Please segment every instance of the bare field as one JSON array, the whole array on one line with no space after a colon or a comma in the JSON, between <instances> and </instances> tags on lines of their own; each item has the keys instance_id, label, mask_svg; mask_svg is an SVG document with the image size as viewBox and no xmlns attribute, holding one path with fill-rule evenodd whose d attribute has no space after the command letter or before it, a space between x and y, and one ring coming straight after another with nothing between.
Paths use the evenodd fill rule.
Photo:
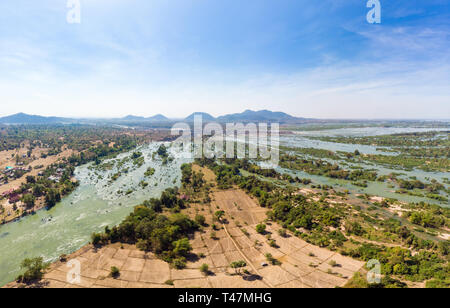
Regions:
<instances>
[{"instance_id":1,"label":"bare field","mask_svg":"<svg viewBox=\"0 0 450 308\"><path fill-rule=\"evenodd\" d=\"M361 269L364 263L312 245L292 235L281 237L277 232L280 227L275 224L268 224L266 231L276 243L276 248L268 245L266 236L259 234L255 231L256 225L264 220L266 210L258 205L256 201L240 190L233 190L217 191L212 194L212 201L210 205L191 205L186 211L189 215L200 214L204 215L208 222L213 222L213 213L219 209L226 211L226 219L222 229L215 231L214 237L210 226L198 232L190 239L193 250L186 269L180 270L173 269L166 263L157 259L154 254L140 251L133 245L114 244L98 249L89 245L70 256L68 260L78 260L81 265L81 282L71 282L68 274L71 269L67 264L59 262L52 265L40 286L52 288L72 287L147 288L273 288L332 288L345 285L355 272ZM230 267L230 263L243 260L247 263L247 267L238 273ZM109 278L109 272L112 266L120 268L120 276L116 279ZM280 261L281 265L271 265L266 259L267 252ZM210 273L206 276L199 269L202 264L208 264ZM6 287L21 287L13 282Z\"/></svg>"}]
</instances>

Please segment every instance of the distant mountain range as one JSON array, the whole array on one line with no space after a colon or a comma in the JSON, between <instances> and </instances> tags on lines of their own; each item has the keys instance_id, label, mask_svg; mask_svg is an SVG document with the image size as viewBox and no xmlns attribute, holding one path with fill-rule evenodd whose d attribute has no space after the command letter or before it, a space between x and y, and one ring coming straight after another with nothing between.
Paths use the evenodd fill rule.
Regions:
<instances>
[{"instance_id":1,"label":"distant mountain range","mask_svg":"<svg viewBox=\"0 0 450 308\"><path fill-rule=\"evenodd\" d=\"M53 124L73 122L73 120L60 117L47 117L35 115L30 115L23 113L19 113L17 114L8 116L0 118L0 123L3 124Z\"/></svg>"},{"instance_id":2,"label":"distant mountain range","mask_svg":"<svg viewBox=\"0 0 450 308\"><path fill-rule=\"evenodd\" d=\"M300 120L304 120L304 118L297 118L282 112L274 112L267 110L255 111L247 110L241 113L226 115L216 118L220 122L229 122L262 121L271 122L269 121L276 122L294 122Z\"/></svg>"},{"instance_id":3,"label":"distant mountain range","mask_svg":"<svg viewBox=\"0 0 450 308\"><path fill-rule=\"evenodd\" d=\"M51 124L89 123L96 122L121 123L136 123L141 122L158 123L175 121L174 119L170 119L160 114L154 116L148 117L129 115L122 118L108 119L80 119L57 117L47 117L36 115L31 115L23 113L20 113L4 117L0 117L0 124L24 124L28 125ZM269 122L292 123L301 123L307 121L307 119L303 118L294 117L288 114L281 112L274 112L267 110L255 111L247 110L241 113L232 114L221 116L216 118L207 113L201 112L196 112L183 119L187 122L193 122L196 115L202 115L202 122L210 122L214 121L221 122Z\"/></svg>"}]
</instances>

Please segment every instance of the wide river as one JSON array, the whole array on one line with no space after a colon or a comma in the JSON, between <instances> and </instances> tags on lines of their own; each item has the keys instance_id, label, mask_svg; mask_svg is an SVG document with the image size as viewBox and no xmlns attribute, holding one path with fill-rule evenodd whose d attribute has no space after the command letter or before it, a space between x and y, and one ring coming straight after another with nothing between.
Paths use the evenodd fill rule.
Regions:
<instances>
[{"instance_id":1,"label":"wide river","mask_svg":"<svg viewBox=\"0 0 450 308\"><path fill-rule=\"evenodd\" d=\"M112 184L110 184L109 176L117 172L117 166L110 170L101 171L95 170L86 165L77 168L75 174L81 185L75 191L50 210L40 210L35 215L26 217L18 221L0 226L0 287L14 280L20 272L20 264L23 259L39 256L50 262L56 260L60 255L72 253L88 243L93 232L100 232L107 226L113 226L118 224L132 211L133 207L152 197L159 197L164 189L180 185L180 166L187 159L177 158L166 165L162 165L162 161L151 157L160 144L154 143L139 149L145 158L145 164L138 168L129 160L121 169L128 168L128 172ZM150 177L144 178L144 174L148 167L154 168L156 172ZM136 190L128 195L122 194L118 196L117 191L127 192L130 188ZM115 160L119 160L130 156L131 152L119 155ZM145 189L138 184L144 179L149 184ZM168 150L174 158L179 156L173 149Z\"/></svg>"},{"instance_id":2,"label":"wide river","mask_svg":"<svg viewBox=\"0 0 450 308\"><path fill-rule=\"evenodd\" d=\"M381 147L366 145L327 142L315 139L310 139L307 137L333 136L356 137L387 135L393 134L423 132L432 131L448 131L450 128L425 128L403 127L367 127L363 128L346 128L316 131L298 131L291 135L283 135L280 139L280 145L295 148L312 148L323 149L333 151L353 152L356 150L364 154L398 155L398 153L383 151ZM444 207L450 207L448 203L427 198L395 193L393 188L389 187L387 183L377 182L369 182L368 187L363 188L353 185L348 181L330 178L322 176L311 175L304 172L279 168L278 170L283 173L287 173L302 178L310 178L314 183L324 185L330 185L346 189L353 193L364 193L389 198L394 198L406 202L420 202L422 201L437 204ZM401 173L403 178L414 177L424 182L428 182L431 178L443 183L445 178L450 178L449 172L429 172L418 169L410 170L400 170L374 164L359 163L358 166L368 169L375 169L379 175L387 175L391 173ZM443 184L448 188L449 185Z\"/></svg>"}]
</instances>

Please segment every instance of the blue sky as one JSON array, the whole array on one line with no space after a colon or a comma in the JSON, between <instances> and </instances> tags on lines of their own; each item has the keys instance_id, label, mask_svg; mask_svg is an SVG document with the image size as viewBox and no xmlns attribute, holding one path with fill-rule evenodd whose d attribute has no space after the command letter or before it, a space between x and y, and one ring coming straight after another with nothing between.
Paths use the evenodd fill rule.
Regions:
<instances>
[{"instance_id":1,"label":"blue sky","mask_svg":"<svg viewBox=\"0 0 450 308\"><path fill-rule=\"evenodd\" d=\"M5 0L0 2L0 115L22 112L47 115L89 117L110 117L131 114L148 116L158 113L173 117L182 117L194 111L204 111L216 115L252 109L267 109L284 111L297 116L323 118L450 118L450 2L446 0L380 0L382 7L382 21L377 26L366 22L366 0L245 0L81 0L81 24L67 24L67 0Z\"/></svg>"}]
</instances>

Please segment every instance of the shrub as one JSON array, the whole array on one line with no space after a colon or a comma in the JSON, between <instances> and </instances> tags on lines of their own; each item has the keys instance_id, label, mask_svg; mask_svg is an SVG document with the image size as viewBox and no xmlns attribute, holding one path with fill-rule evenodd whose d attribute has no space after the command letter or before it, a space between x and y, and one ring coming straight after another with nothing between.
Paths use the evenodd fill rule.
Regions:
<instances>
[{"instance_id":1,"label":"shrub","mask_svg":"<svg viewBox=\"0 0 450 308\"><path fill-rule=\"evenodd\" d=\"M256 231L260 234L264 234L266 230L266 225L264 224L258 224L256 227Z\"/></svg>"},{"instance_id":2,"label":"shrub","mask_svg":"<svg viewBox=\"0 0 450 308\"><path fill-rule=\"evenodd\" d=\"M234 269L236 274L240 274L240 270L244 267L247 266L246 262L241 260L242 261L237 261L230 264L230 267Z\"/></svg>"},{"instance_id":3,"label":"shrub","mask_svg":"<svg viewBox=\"0 0 450 308\"><path fill-rule=\"evenodd\" d=\"M336 261L335 260L331 260L328 264L333 267L337 267L338 265Z\"/></svg>"},{"instance_id":4,"label":"shrub","mask_svg":"<svg viewBox=\"0 0 450 308\"><path fill-rule=\"evenodd\" d=\"M209 266L207 264L203 264L200 268L200 272L201 272L206 275L207 274L209 273Z\"/></svg>"},{"instance_id":5,"label":"shrub","mask_svg":"<svg viewBox=\"0 0 450 308\"><path fill-rule=\"evenodd\" d=\"M225 212L220 210L221 211L216 211L215 214L215 218L219 221L222 219L225 214Z\"/></svg>"},{"instance_id":6,"label":"shrub","mask_svg":"<svg viewBox=\"0 0 450 308\"><path fill-rule=\"evenodd\" d=\"M93 233L91 236L91 243L95 246L99 246L103 244L104 240L103 236L101 235L103 234L97 233Z\"/></svg>"},{"instance_id":7,"label":"shrub","mask_svg":"<svg viewBox=\"0 0 450 308\"><path fill-rule=\"evenodd\" d=\"M279 246L277 245L275 240L271 239L269 242L269 246L275 248L276 248Z\"/></svg>"},{"instance_id":8,"label":"shrub","mask_svg":"<svg viewBox=\"0 0 450 308\"><path fill-rule=\"evenodd\" d=\"M196 215L195 218L195 222L200 225L202 226L204 225L206 220L204 216L202 215Z\"/></svg>"},{"instance_id":9,"label":"shrub","mask_svg":"<svg viewBox=\"0 0 450 308\"><path fill-rule=\"evenodd\" d=\"M278 233L281 237L286 237L287 235L287 233L285 229L280 229L279 228Z\"/></svg>"},{"instance_id":10,"label":"shrub","mask_svg":"<svg viewBox=\"0 0 450 308\"><path fill-rule=\"evenodd\" d=\"M266 260L269 262L273 265L281 265L281 262L276 259L271 255L273 254L268 253L266 255L265 253Z\"/></svg>"},{"instance_id":11,"label":"shrub","mask_svg":"<svg viewBox=\"0 0 450 308\"><path fill-rule=\"evenodd\" d=\"M172 263L173 267L180 270L180 269L184 269L186 266L186 259L184 257L181 257L173 259Z\"/></svg>"},{"instance_id":12,"label":"shrub","mask_svg":"<svg viewBox=\"0 0 450 308\"><path fill-rule=\"evenodd\" d=\"M115 279L119 277L120 275L120 271L117 267L113 266L112 268L111 266L110 275L111 277Z\"/></svg>"}]
</instances>

